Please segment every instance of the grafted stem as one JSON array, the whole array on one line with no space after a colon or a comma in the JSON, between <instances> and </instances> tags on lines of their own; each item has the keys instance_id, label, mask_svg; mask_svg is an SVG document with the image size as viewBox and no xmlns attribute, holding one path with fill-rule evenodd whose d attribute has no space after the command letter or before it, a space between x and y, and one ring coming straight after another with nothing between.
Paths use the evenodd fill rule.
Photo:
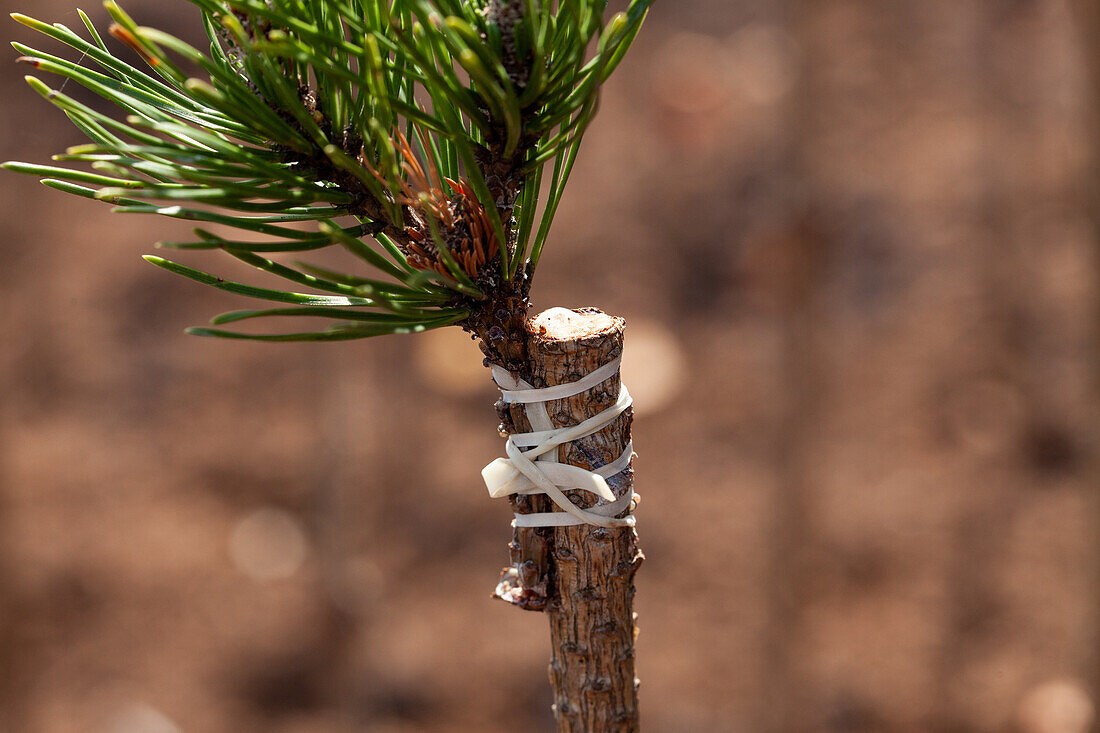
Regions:
<instances>
[{"instance_id":1,"label":"grafted stem","mask_svg":"<svg viewBox=\"0 0 1100 733\"><path fill-rule=\"evenodd\" d=\"M643 558L634 528L611 529L584 525L568 527L517 529L510 547L512 565L505 569L495 595L527 610L544 610L550 619L552 654L549 672L559 730L566 733L630 732L638 730L637 690L634 669L634 575ZM593 309L553 309L526 321L528 373L523 377L537 388L573 382L622 354L625 321ZM597 433L559 447L558 461L591 470L616 460L630 440L631 410L626 412ZM616 403L621 382L617 375L579 395L546 403L548 413L557 427L573 426ZM512 496L516 512L526 513L556 510L545 496ZM632 491L633 467L607 480L616 497ZM509 407L511 428L523 432L530 428L522 406ZM583 492L567 493L581 507L592 505L592 496Z\"/></svg>"}]
</instances>

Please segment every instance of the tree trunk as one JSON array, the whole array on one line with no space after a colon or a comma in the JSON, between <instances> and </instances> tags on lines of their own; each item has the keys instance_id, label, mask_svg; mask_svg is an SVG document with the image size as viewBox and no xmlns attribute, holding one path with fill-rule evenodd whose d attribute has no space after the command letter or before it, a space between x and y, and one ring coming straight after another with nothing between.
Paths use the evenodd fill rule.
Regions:
<instances>
[{"instance_id":1,"label":"tree trunk","mask_svg":"<svg viewBox=\"0 0 1100 733\"><path fill-rule=\"evenodd\" d=\"M545 611L550 618L552 655L549 671L554 698L553 708L560 731L570 733L625 733L639 730L634 655L633 577L643 558L634 529L581 526L516 529L510 549L513 566L506 568L494 595L527 610ZM537 388L574 382L622 354L625 321L593 309L553 309L526 321L528 372L523 378ZM558 447L558 461L591 470L616 460L629 444L632 413L629 409L597 433ZM613 405L619 396L620 378L617 371L610 379L579 395L546 403L547 412L556 427L573 426ZM546 496L512 496L512 505L519 514L557 510ZM501 406L507 432L523 432L531 429L522 405ZM613 493L619 498L632 490L633 466L606 480ZM590 493L565 491L572 501L584 509L595 502Z\"/></svg>"}]
</instances>

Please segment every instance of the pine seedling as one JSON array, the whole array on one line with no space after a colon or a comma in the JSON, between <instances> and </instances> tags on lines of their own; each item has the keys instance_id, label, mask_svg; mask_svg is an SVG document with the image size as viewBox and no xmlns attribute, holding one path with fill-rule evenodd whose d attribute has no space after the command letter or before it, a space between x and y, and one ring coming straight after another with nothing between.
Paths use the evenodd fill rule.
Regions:
<instances>
[{"instance_id":1,"label":"pine seedling","mask_svg":"<svg viewBox=\"0 0 1100 733\"><path fill-rule=\"evenodd\" d=\"M190 0L210 42L202 50L159 30L139 25L113 0L103 3L113 22L104 35L81 10L84 33L15 13L12 18L80 54L78 61L13 42L22 64L67 80L57 89L30 75L29 86L64 113L89 141L54 157L57 164L4 163L4 169L39 176L47 187L112 204L115 212L151 214L194 222L193 239L157 243L162 249L217 250L288 282L285 291L233 281L157 256L145 257L152 264L204 284L273 305L224 313L189 333L211 337L273 341L335 341L459 326L476 337L497 380L512 384L498 407L506 432L542 438L522 445L546 461L574 464L597 479L557 482L555 504L578 519L566 524L524 523L556 507L536 488L546 483L518 456L496 488L510 494L517 516L511 563L497 588L497 597L551 616L556 717L562 730L636 730L637 716L633 660L632 577L639 561L632 519L628 394L617 389L623 321L589 310L529 317L529 290L586 129L597 109L599 90L629 49L653 0L631 0L624 11L609 15L606 0ZM539 398L522 392L570 383L601 367L608 376L584 391ZM327 248L345 249L360 265L347 273L309 263L310 252ZM71 81L114 105L120 113L108 115L63 92ZM317 324L273 333L248 330L254 319ZM550 434L574 424L609 416L572 442ZM540 427L528 405L549 403L555 420ZM595 494L618 512L597 514Z\"/></svg>"}]
</instances>

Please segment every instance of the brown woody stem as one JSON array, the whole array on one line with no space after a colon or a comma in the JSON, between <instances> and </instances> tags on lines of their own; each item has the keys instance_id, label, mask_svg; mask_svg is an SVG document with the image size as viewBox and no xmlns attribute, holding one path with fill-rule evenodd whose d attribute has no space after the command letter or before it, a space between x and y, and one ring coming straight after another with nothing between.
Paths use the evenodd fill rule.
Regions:
<instances>
[{"instance_id":1,"label":"brown woody stem","mask_svg":"<svg viewBox=\"0 0 1100 733\"><path fill-rule=\"evenodd\" d=\"M495 595L524 609L545 611L550 619L552 656L549 670L559 731L566 733L625 733L639 730L634 658L635 622L633 610L634 575L643 558L634 528L611 529L584 525L567 527L516 529L511 548L512 566L504 570ZM625 321L594 309L553 309L526 321L528 373L524 377L537 388L573 382L622 354ZM628 411L597 433L559 447L558 461L591 470L617 459L629 442L632 412ZM585 393L545 404L552 421L559 427L573 426L616 403L621 379L616 375ZM516 512L527 513L557 510L545 496L511 497ZM632 490L633 467L607 480L617 497ZM510 420L516 432L530 429L522 406L512 406ZM579 507L591 506L593 497L585 492L566 493Z\"/></svg>"}]
</instances>

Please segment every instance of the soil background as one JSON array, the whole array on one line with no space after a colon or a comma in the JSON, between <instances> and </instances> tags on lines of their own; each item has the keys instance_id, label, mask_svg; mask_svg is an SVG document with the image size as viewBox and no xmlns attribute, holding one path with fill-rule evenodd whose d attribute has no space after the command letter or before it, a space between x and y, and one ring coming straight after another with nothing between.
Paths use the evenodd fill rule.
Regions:
<instances>
[{"instance_id":1,"label":"soil background","mask_svg":"<svg viewBox=\"0 0 1100 733\"><path fill-rule=\"evenodd\" d=\"M1097 38L1086 10L1063 0L660 0L630 56L605 88L601 112L587 137L534 288L537 307L597 305L628 320L626 379L639 403L635 429L641 541L648 557L637 578L644 730L651 732L1082 733L1091 727L1098 657L1097 240L1090 204L1097 126L1090 121ZM154 241L187 234L177 222L109 214L107 207L47 190L32 179L5 173L0 189L0 731L16 733L349 733L551 731L546 619L489 600L510 534L507 504L488 501L478 470L503 451L492 406L494 392L473 344L456 332L335 344L257 345L185 337L182 328L247 304L144 264ZM42 160L81 140L65 119L21 82L25 68L10 64L0 76L0 159ZM128 0L137 21L198 41L202 31L190 4ZM71 0L4 2L4 7L80 27ZM263 277L212 252L179 258L227 276ZM50 42L11 22L3 35L51 49Z\"/></svg>"}]
</instances>

